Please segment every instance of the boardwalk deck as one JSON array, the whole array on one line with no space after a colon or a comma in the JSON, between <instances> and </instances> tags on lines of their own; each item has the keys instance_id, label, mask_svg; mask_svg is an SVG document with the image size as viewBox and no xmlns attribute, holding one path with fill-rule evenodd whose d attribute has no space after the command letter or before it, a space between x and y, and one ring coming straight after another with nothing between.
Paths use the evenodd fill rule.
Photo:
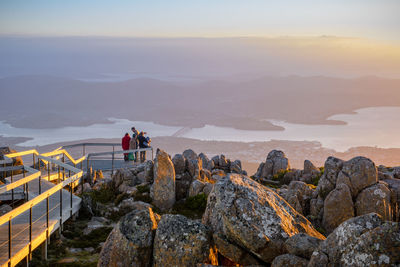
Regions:
<instances>
[{"instance_id":1,"label":"boardwalk deck","mask_svg":"<svg viewBox=\"0 0 400 267\"><path fill-rule=\"evenodd\" d=\"M11 253L13 262L17 263L29 254L29 223L30 211L28 210L12 219L12 248ZM34 249L46 240L46 216L47 204L45 200L32 207L32 250ZM64 222L79 210L81 201L80 198L72 194L72 210L71 207L71 193L64 189L60 191L62 194L62 222ZM56 193L49 197L49 235L58 229L60 225L60 193ZM8 264L9 254L9 239L8 222L0 226L0 265L3 266ZM29 200L39 195L39 184L37 179L29 182ZM41 187L42 193L54 186L54 184L43 179L42 178ZM16 177L14 181L17 181L20 177Z\"/></svg>"}]
</instances>

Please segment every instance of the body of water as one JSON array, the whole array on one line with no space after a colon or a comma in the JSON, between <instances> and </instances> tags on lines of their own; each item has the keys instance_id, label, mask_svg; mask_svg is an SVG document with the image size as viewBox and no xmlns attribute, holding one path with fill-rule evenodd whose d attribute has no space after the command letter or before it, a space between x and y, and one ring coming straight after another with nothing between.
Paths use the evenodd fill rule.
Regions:
<instances>
[{"instance_id":1,"label":"body of water","mask_svg":"<svg viewBox=\"0 0 400 267\"><path fill-rule=\"evenodd\" d=\"M285 131L262 131L240 130L232 128L207 125L202 128L187 129L180 131L183 127L175 127L165 126L149 122L131 121L123 119L111 119L114 124L96 124L85 127L68 127L52 129L30 129L14 128L4 122L0 122L0 135L7 137L28 137L33 139L19 144L23 146L32 146L94 138L122 138L125 132L130 132L130 128L134 125L140 130L147 131L151 137L162 136L172 136L178 132L177 136L203 140L228 141L249 142L279 140L302 141L318 141L325 147L334 149L338 151L344 151L351 147L360 146L375 146L385 148L400 148L400 107L375 107L356 110L355 114L342 114L334 115L329 119L344 121L347 125L317 125L297 124L273 120L269 120L274 124L284 127Z\"/></svg>"}]
</instances>

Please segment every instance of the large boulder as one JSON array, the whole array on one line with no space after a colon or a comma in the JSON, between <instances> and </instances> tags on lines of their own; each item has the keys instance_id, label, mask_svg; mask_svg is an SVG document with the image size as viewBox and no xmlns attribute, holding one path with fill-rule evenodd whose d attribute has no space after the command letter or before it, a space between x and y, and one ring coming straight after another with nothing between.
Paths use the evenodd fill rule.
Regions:
<instances>
[{"instance_id":1,"label":"large boulder","mask_svg":"<svg viewBox=\"0 0 400 267\"><path fill-rule=\"evenodd\" d=\"M125 184L127 186L131 186L133 185L133 181L135 178L131 170L124 168L120 168L122 169L118 169L112 177L112 184L114 188L118 188L123 184Z\"/></svg>"},{"instance_id":2,"label":"large boulder","mask_svg":"<svg viewBox=\"0 0 400 267\"><path fill-rule=\"evenodd\" d=\"M313 252L309 265L310 267L319 266L395 266L400 263L400 227L398 222L385 222L377 213L368 214L352 218L346 221L339 226L322 242L317 250Z\"/></svg>"},{"instance_id":3,"label":"large boulder","mask_svg":"<svg viewBox=\"0 0 400 267\"><path fill-rule=\"evenodd\" d=\"M305 259L291 254L284 254L279 256L274 259L271 265L271 267L289 267L287 266L294 267L307 267L308 263L308 260Z\"/></svg>"},{"instance_id":4,"label":"large boulder","mask_svg":"<svg viewBox=\"0 0 400 267\"><path fill-rule=\"evenodd\" d=\"M198 159L198 155L191 149L188 149L186 150L182 153L183 157L187 160L194 160Z\"/></svg>"},{"instance_id":5,"label":"large boulder","mask_svg":"<svg viewBox=\"0 0 400 267\"><path fill-rule=\"evenodd\" d=\"M290 167L289 161L283 151L277 150L272 150L267 156L267 157L266 161L260 164L254 177L258 179L265 178L269 179L276 174L283 171L287 171L291 168Z\"/></svg>"},{"instance_id":6,"label":"large boulder","mask_svg":"<svg viewBox=\"0 0 400 267\"><path fill-rule=\"evenodd\" d=\"M340 159L333 157L328 157L324 165L324 172L319 181L317 189L318 194L324 199L336 186L336 183L337 177L342 168L343 164L344 161Z\"/></svg>"},{"instance_id":7,"label":"large boulder","mask_svg":"<svg viewBox=\"0 0 400 267\"><path fill-rule=\"evenodd\" d=\"M158 222L160 219L159 215L153 212L151 208L132 211L122 218L109 235L100 253L98 264L99 267L120 266L151 266L152 258L153 241Z\"/></svg>"},{"instance_id":8,"label":"large boulder","mask_svg":"<svg viewBox=\"0 0 400 267\"><path fill-rule=\"evenodd\" d=\"M188 194L189 197L191 197L195 196L201 193L204 188L206 184L206 183L201 181L197 179L191 183Z\"/></svg>"},{"instance_id":9,"label":"large boulder","mask_svg":"<svg viewBox=\"0 0 400 267\"><path fill-rule=\"evenodd\" d=\"M283 151L277 150L272 150L267 156L266 162L265 163L261 171L261 177L267 178L272 176L278 173L278 172L285 171L289 170L290 167L288 158L286 156Z\"/></svg>"},{"instance_id":10,"label":"large boulder","mask_svg":"<svg viewBox=\"0 0 400 267\"><path fill-rule=\"evenodd\" d=\"M323 240L320 239L315 237L310 236L304 233L299 233L289 238L285 243L286 248L289 253L294 255L308 259L310 259L312 255L313 251L317 249L319 245Z\"/></svg>"},{"instance_id":11,"label":"large boulder","mask_svg":"<svg viewBox=\"0 0 400 267\"><path fill-rule=\"evenodd\" d=\"M228 259L232 262L245 266L254 265L263 265L263 262L245 250L241 248L235 244L229 241L226 237L221 234L213 234L213 242L217 248L218 252Z\"/></svg>"},{"instance_id":12,"label":"large boulder","mask_svg":"<svg viewBox=\"0 0 400 267\"><path fill-rule=\"evenodd\" d=\"M165 151L161 150L157 150L156 157L154 163L154 182L152 187L153 195L153 201L154 205L162 210L167 210L173 207L176 200L175 185L175 172L173 164L169 156Z\"/></svg>"},{"instance_id":13,"label":"large boulder","mask_svg":"<svg viewBox=\"0 0 400 267\"><path fill-rule=\"evenodd\" d=\"M358 195L355 204L356 215L358 216L374 212L380 215L387 220L392 220L391 207L391 193L389 189L385 185L378 183L361 191Z\"/></svg>"},{"instance_id":14,"label":"large boulder","mask_svg":"<svg viewBox=\"0 0 400 267\"><path fill-rule=\"evenodd\" d=\"M153 171L154 164L152 160L148 160L147 162L146 160L144 172L145 182L149 183L153 183L154 175L154 169Z\"/></svg>"},{"instance_id":15,"label":"large boulder","mask_svg":"<svg viewBox=\"0 0 400 267\"><path fill-rule=\"evenodd\" d=\"M210 242L211 236L208 228L204 225L197 221L191 220L181 215L175 215L167 214L162 216L157 229L154 241L153 258L153 267L162 266L196 266L197 263L204 263L209 261L210 247Z\"/></svg>"},{"instance_id":16,"label":"large boulder","mask_svg":"<svg viewBox=\"0 0 400 267\"><path fill-rule=\"evenodd\" d=\"M181 154L176 154L173 158L172 160L175 170L176 175L185 173L186 168L186 164L184 156Z\"/></svg>"},{"instance_id":17,"label":"large boulder","mask_svg":"<svg viewBox=\"0 0 400 267\"><path fill-rule=\"evenodd\" d=\"M349 178L351 185L351 192L353 197L356 197L360 191L369 186L377 183L378 179L377 170L375 164L370 159L363 157L356 157L352 159L343 163L342 171L340 172Z\"/></svg>"},{"instance_id":18,"label":"large boulder","mask_svg":"<svg viewBox=\"0 0 400 267\"><path fill-rule=\"evenodd\" d=\"M314 229L310 222L296 211L282 198L273 191L249 178L245 176L236 174L230 174L215 184L209 196L206 210L203 216L203 223L207 225L216 233L226 237L231 242L236 244L240 247L254 255L264 262L270 263L277 256L286 252L284 243L289 237L299 233L306 233L317 238L324 239L322 235Z\"/></svg>"},{"instance_id":19,"label":"large boulder","mask_svg":"<svg viewBox=\"0 0 400 267\"><path fill-rule=\"evenodd\" d=\"M177 201L187 197L188 195L189 189L192 182L192 178L190 174L187 172L182 173L184 174L178 174L177 173L175 182L176 198Z\"/></svg>"},{"instance_id":20,"label":"large boulder","mask_svg":"<svg viewBox=\"0 0 400 267\"><path fill-rule=\"evenodd\" d=\"M385 179L384 182L388 185L389 189L393 192L393 198L394 196L393 202L397 202L397 206L400 207L400 179L390 178L389 179Z\"/></svg>"},{"instance_id":21,"label":"large boulder","mask_svg":"<svg viewBox=\"0 0 400 267\"><path fill-rule=\"evenodd\" d=\"M304 163L303 173L306 174L310 174L315 171L318 171L319 173L319 169L309 160L305 160Z\"/></svg>"},{"instance_id":22,"label":"large boulder","mask_svg":"<svg viewBox=\"0 0 400 267\"><path fill-rule=\"evenodd\" d=\"M208 165L210 161L208 157L204 153L200 153L199 155L199 159L200 158L202 162L203 168L207 168ZM210 169L209 169L210 171L212 170Z\"/></svg>"},{"instance_id":23,"label":"large boulder","mask_svg":"<svg viewBox=\"0 0 400 267\"><path fill-rule=\"evenodd\" d=\"M313 192L314 192L311 186L303 182L299 181L292 181L289 185L287 190L281 190L281 191L280 195L294 207L298 212L304 215L308 215L310 212L310 201L312 198Z\"/></svg>"},{"instance_id":24,"label":"large boulder","mask_svg":"<svg viewBox=\"0 0 400 267\"><path fill-rule=\"evenodd\" d=\"M328 233L332 232L335 228L348 219L354 217L354 208L352 199L349 187L344 184L339 184L334 190L330 192L326 198L324 203L323 220L322 222L325 229Z\"/></svg>"},{"instance_id":25,"label":"large boulder","mask_svg":"<svg viewBox=\"0 0 400 267\"><path fill-rule=\"evenodd\" d=\"M240 174L242 171L242 165L240 160L236 160L233 162L231 162L230 167L230 172L232 173L236 173Z\"/></svg>"},{"instance_id":26,"label":"large boulder","mask_svg":"<svg viewBox=\"0 0 400 267\"><path fill-rule=\"evenodd\" d=\"M201 159L189 159L186 161L187 165L187 169L189 173L192 177L194 179L199 179L200 177L200 172L202 169L202 164Z\"/></svg>"}]
</instances>

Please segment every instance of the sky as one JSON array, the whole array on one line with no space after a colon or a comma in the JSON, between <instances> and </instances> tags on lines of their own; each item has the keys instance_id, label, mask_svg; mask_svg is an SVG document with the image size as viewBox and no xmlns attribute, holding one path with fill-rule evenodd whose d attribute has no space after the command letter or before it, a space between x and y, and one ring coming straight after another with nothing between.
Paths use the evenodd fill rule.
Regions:
<instances>
[{"instance_id":1,"label":"sky","mask_svg":"<svg viewBox=\"0 0 400 267\"><path fill-rule=\"evenodd\" d=\"M154 0L150 1L140 0L71 0L67 1L55 0L0 0L0 35L78 36L160 37L235 37L242 36L263 37L286 36L334 36L363 38L396 43L400 42L400 0L282 0L278 1L266 0Z\"/></svg>"}]
</instances>

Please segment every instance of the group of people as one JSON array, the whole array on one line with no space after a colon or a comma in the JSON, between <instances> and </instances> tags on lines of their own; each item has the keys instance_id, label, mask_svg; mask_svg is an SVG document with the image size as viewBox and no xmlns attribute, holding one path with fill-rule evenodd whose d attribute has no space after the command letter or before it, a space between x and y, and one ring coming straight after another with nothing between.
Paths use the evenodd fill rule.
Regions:
<instances>
[{"instance_id":1,"label":"group of people","mask_svg":"<svg viewBox=\"0 0 400 267\"><path fill-rule=\"evenodd\" d=\"M140 133L135 127L131 127L132 133L132 138L127 132L125 135L122 139L122 149L125 150L132 150L145 148L149 148L150 146L151 140L149 137L145 137L146 132L141 131ZM130 153L124 153L124 160L127 161L131 161L138 162L139 160L138 156L138 152ZM140 162L144 162L146 159L146 151L140 151Z\"/></svg>"}]
</instances>

